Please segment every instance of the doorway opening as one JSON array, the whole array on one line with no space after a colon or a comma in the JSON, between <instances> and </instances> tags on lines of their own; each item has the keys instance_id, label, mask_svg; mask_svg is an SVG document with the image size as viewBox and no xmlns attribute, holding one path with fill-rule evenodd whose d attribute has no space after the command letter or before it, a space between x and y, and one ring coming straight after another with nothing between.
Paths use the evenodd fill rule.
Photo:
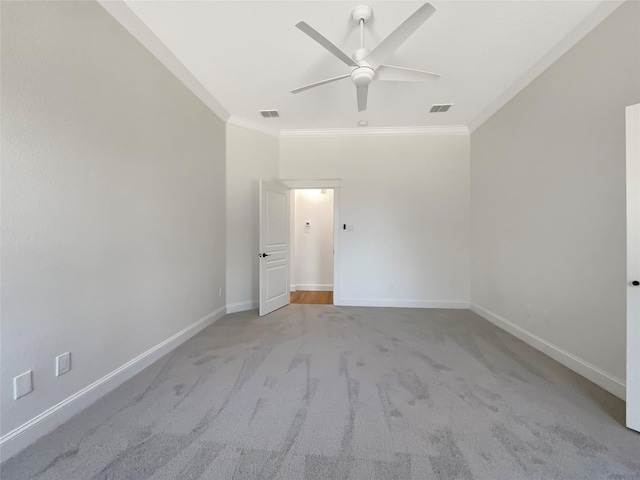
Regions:
<instances>
[{"instance_id":1,"label":"doorway opening","mask_svg":"<svg viewBox=\"0 0 640 480\"><path fill-rule=\"evenodd\" d=\"M334 188L300 188L291 190L291 243L291 283L290 287L292 304L334 304L333 292L334 284Z\"/></svg>"}]
</instances>

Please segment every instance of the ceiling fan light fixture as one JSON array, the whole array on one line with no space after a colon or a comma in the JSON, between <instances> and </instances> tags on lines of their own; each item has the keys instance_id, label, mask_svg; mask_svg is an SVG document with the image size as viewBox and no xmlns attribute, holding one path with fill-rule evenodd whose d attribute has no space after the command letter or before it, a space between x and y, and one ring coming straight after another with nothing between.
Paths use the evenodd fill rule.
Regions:
<instances>
[{"instance_id":1,"label":"ceiling fan light fixture","mask_svg":"<svg viewBox=\"0 0 640 480\"><path fill-rule=\"evenodd\" d=\"M356 86L364 86L370 84L374 77L374 71L372 68L365 66L361 66L354 69L351 73L351 78L353 82Z\"/></svg>"}]
</instances>

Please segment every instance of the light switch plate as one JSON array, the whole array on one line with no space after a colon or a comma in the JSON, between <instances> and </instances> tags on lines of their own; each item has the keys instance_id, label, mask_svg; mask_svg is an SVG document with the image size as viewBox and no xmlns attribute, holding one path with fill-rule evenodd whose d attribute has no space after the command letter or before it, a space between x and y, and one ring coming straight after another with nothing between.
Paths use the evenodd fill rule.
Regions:
<instances>
[{"instance_id":1,"label":"light switch plate","mask_svg":"<svg viewBox=\"0 0 640 480\"><path fill-rule=\"evenodd\" d=\"M14 400L19 398L32 392L33 388L32 379L32 371L30 370L13 378L14 396Z\"/></svg>"},{"instance_id":2,"label":"light switch plate","mask_svg":"<svg viewBox=\"0 0 640 480\"><path fill-rule=\"evenodd\" d=\"M69 371L71 367L70 363L71 359L70 358L70 352L66 352L56 357L56 376L59 376Z\"/></svg>"}]
</instances>

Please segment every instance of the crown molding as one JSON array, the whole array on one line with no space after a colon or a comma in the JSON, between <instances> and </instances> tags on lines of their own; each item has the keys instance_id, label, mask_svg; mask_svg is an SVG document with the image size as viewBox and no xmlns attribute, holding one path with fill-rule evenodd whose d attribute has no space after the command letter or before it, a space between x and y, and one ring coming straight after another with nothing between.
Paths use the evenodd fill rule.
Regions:
<instances>
[{"instance_id":1,"label":"crown molding","mask_svg":"<svg viewBox=\"0 0 640 480\"><path fill-rule=\"evenodd\" d=\"M274 136L287 137L367 136L424 135L462 135L471 133L492 116L594 28L620 6L625 0L603 0L601 4L553 48L520 77L503 93L466 126L462 125L442 126L337 128L319 129L274 129L255 122L232 116L136 14L131 9L124 0L97 0L100 5L147 49L212 111L225 122Z\"/></svg>"},{"instance_id":2,"label":"crown molding","mask_svg":"<svg viewBox=\"0 0 640 480\"><path fill-rule=\"evenodd\" d=\"M238 117L232 115L227 121L227 123L233 125L242 127L262 133L273 136L279 136L279 130L267 127L267 126Z\"/></svg>"},{"instance_id":3,"label":"crown molding","mask_svg":"<svg viewBox=\"0 0 640 480\"><path fill-rule=\"evenodd\" d=\"M531 67L525 74L520 77L503 93L499 96L475 118L469 124L469 131L473 132L498 111L540 75L565 53L576 44L623 3L625 0L604 0L599 6L570 32L554 47Z\"/></svg>"},{"instance_id":4,"label":"crown molding","mask_svg":"<svg viewBox=\"0 0 640 480\"><path fill-rule=\"evenodd\" d=\"M230 116L228 112L186 67L180 61L169 49L135 13L123 0L97 0L99 4L145 47L172 73L208 107L212 111L222 120L226 122Z\"/></svg>"},{"instance_id":5,"label":"crown molding","mask_svg":"<svg viewBox=\"0 0 640 480\"><path fill-rule=\"evenodd\" d=\"M369 127L347 128L309 129L284 129L280 131L280 137L322 137L345 136L388 136L411 135L465 135L469 134L469 130L467 126L461 125L452 125L448 126L425 126L403 127Z\"/></svg>"},{"instance_id":6,"label":"crown molding","mask_svg":"<svg viewBox=\"0 0 640 480\"><path fill-rule=\"evenodd\" d=\"M270 128L256 122L249 121L239 117L232 116L228 119L227 123L260 132L269 135L279 137L324 137L347 136L387 136L410 135L464 135L469 134L469 130L465 125L442 126L389 127L377 127L339 128L315 129L286 129L278 130L274 128Z\"/></svg>"}]
</instances>

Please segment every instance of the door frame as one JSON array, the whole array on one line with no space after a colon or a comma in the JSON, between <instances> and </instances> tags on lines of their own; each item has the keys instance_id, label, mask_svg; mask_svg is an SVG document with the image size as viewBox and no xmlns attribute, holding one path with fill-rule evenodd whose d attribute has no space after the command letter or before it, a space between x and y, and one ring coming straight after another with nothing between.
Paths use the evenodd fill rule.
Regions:
<instances>
[{"instance_id":1,"label":"door frame","mask_svg":"<svg viewBox=\"0 0 640 480\"><path fill-rule=\"evenodd\" d=\"M334 229L333 247L334 251L333 278L333 304L337 306L341 305L340 284L340 233L341 229L340 212L340 203L341 179L281 179L280 182L289 187L292 191L296 189L332 189L334 193L333 217ZM293 262L294 261L290 261L290 269ZM294 247L291 245L290 253ZM289 277L292 278L291 271Z\"/></svg>"}]
</instances>

